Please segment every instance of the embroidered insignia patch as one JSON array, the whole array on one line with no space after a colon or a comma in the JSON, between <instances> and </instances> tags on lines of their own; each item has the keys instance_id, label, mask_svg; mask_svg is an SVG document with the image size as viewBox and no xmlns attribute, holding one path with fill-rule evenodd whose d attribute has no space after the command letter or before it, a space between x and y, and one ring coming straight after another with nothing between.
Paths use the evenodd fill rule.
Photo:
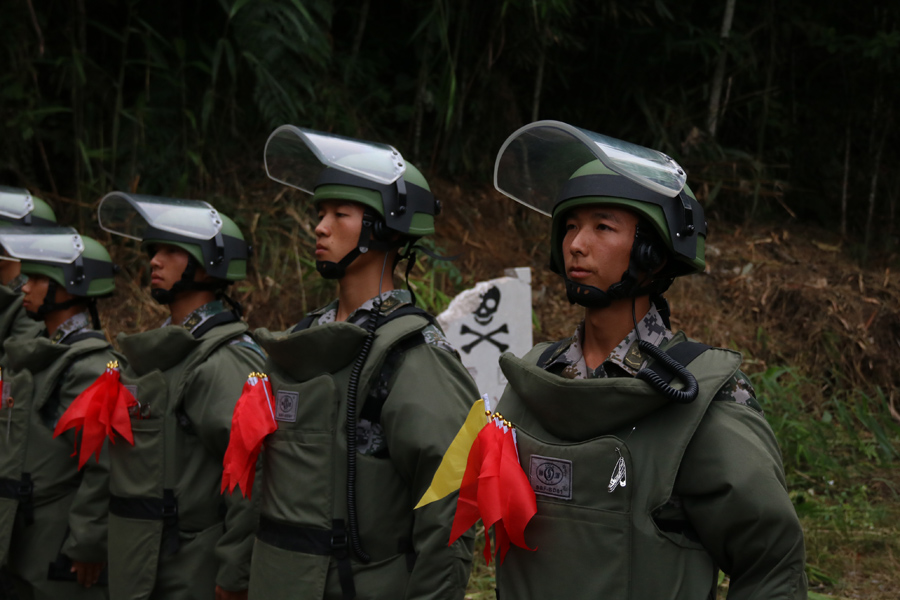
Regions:
<instances>
[{"instance_id":1,"label":"embroidered insignia patch","mask_svg":"<svg viewBox=\"0 0 900 600\"><path fill-rule=\"evenodd\" d=\"M296 421L299 398L299 393L291 391L279 390L276 395L276 413L275 417L277 421L292 422Z\"/></svg>"},{"instance_id":2,"label":"embroidered insignia patch","mask_svg":"<svg viewBox=\"0 0 900 600\"><path fill-rule=\"evenodd\" d=\"M568 500L572 500L572 462L568 460L532 455L530 459L529 470L529 477L531 485L535 493L542 495Z\"/></svg>"},{"instance_id":3,"label":"embroidered insignia patch","mask_svg":"<svg viewBox=\"0 0 900 600\"><path fill-rule=\"evenodd\" d=\"M613 470L608 487L608 492L611 493L619 486L625 488L627 483L626 478L626 464L618 448L615 449L619 457Z\"/></svg>"}]
</instances>

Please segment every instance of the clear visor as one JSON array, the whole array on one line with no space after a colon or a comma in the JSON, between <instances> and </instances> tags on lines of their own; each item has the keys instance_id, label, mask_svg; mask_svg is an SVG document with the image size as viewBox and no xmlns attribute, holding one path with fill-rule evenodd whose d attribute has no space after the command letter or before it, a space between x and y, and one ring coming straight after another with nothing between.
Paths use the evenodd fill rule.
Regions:
<instances>
[{"instance_id":1,"label":"clear visor","mask_svg":"<svg viewBox=\"0 0 900 600\"><path fill-rule=\"evenodd\" d=\"M84 252L84 244L82 239L75 229L66 227L8 227L0 229L0 245L9 258L16 259L20 261L37 261L55 263L65 265L70 264Z\"/></svg>"},{"instance_id":2,"label":"clear visor","mask_svg":"<svg viewBox=\"0 0 900 600\"><path fill-rule=\"evenodd\" d=\"M27 189L13 188L4 186L0 186L0 216L6 217L15 220L23 218L34 210L34 203L30 193Z\"/></svg>"},{"instance_id":3,"label":"clear visor","mask_svg":"<svg viewBox=\"0 0 900 600\"><path fill-rule=\"evenodd\" d=\"M500 149L495 163L494 184L501 193L543 214L550 216L561 191L574 172L592 160L599 160L609 169L636 182L646 188L669 197L675 197L683 188L687 179L684 170L671 158L660 152L556 121L540 121L522 127L508 138Z\"/></svg>"},{"instance_id":4,"label":"clear visor","mask_svg":"<svg viewBox=\"0 0 900 600\"><path fill-rule=\"evenodd\" d=\"M222 219L216 210L208 203L196 200L186 200L112 192L103 198L98 208L98 218L101 228L111 233L140 241L146 238L148 230L152 228L176 234L190 239L205 240L212 239L222 228Z\"/></svg>"},{"instance_id":5,"label":"clear visor","mask_svg":"<svg viewBox=\"0 0 900 600\"><path fill-rule=\"evenodd\" d=\"M270 135L265 147L265 165L268 176L276 181L313 195L317 180L324 167L332 167L377 183L388 185L399 179L406 170L406 163L401 154L392 146L359 140L284 124L278 128Z\"/></svg>"}]
</instances>

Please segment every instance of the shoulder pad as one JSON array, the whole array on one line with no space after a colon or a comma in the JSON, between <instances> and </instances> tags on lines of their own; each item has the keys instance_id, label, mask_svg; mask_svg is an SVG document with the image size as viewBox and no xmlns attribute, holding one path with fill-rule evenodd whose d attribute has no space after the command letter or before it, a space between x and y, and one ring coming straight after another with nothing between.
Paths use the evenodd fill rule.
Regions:
<instances>
[{"instance_id":1,"label":"shoulder pad","mask_svg":"<svg viewBox=\"0 0 900 600\"><path fill-rule=\"evenodd\" d=\"M421 331L425 344L439 348L452 354L458 357L459 355L456 349L449 341L442 330L433 324L429 324Z\"/></svg>"},{"instance_id":2,"label":"shoulder pad","mask_svg":"<svg viewBox=\"0 0 900 600\"><path fill-rule=\"evenodd\" d=\"M747 377L742 371L738 371L720 388L713 399L713 402L732 402L746 406L754 410L761 415L765 413L755 397L755 391L751 383Z\"/></svg>"},{"instance_id":3,"label":"shoulder pad","mask_svg":"<svg viewBox=\"0 0 900 600\"><path fill-rule=\"evenodd\" d=\"M266 355L259 345L247 334L243 334L234 338L227 343L230 345L237 345L248 349L256 353L265 360Z\"/></svg>"}]
</instances>

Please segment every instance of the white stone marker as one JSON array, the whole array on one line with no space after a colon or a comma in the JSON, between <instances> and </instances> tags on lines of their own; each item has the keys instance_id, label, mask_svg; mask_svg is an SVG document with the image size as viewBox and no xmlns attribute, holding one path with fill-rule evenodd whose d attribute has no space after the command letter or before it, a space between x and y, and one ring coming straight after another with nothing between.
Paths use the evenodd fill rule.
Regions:
<instances>
[{"instance_id":1,"label":"white stone marker","mask_svg":"<svg viewBox=\"0 0 900 600\"><path fill-rule=\"evenodd\" d=\"M447 309L436 318L450 341L459 352L465 365L474 379L481 393L489 393L494 407L499 399L507 382L499 366L499 356L508 351L520 357L533 347L532 325L531 269L526 267L505 270L505 277L477 283L475 287L464 291L454 298Z\"/></svg>"}]
</instances>

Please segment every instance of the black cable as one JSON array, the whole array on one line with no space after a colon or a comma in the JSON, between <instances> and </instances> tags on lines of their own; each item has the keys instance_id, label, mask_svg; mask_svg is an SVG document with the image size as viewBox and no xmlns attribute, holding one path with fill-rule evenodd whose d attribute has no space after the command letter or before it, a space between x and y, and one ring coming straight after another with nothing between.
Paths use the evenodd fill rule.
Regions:
<instances>
[{"instance_id":1,"label":"black cable","mask_svg":"<svg viewBox=\"0 0 900 600\"><path fill-rule=\"evenodd\" d=\"M353 552L362 563L369 563L371 558L362 547L359 535L358 515L356 509L356 481L357 423L356 404L358 392L359 379L372 347L378 325L382 304L381 293L388 257L386 253L379 284L378 292L373 301L373 307L372 314L367 324L367 335L351 372L348 384L347 405L347 509L350 541Z\"/></svg>"},{"instance_id":2,"label":"black cable","mask_svg":"<svg viewBox=\"0 0 900 600\"><path fill-rule=\"evenodd\" d=\"M632 318L634 325L634 330L638 339L638 346L642 352L649 355L684 382L686 387L682 390L677 390L664 381L660 375L651 369L643 368L634 376L644 381L668 399L676 403L685 404L693 402L697 397L699 390L699 386L694 376L687 369L668 354L650 342L641 339L640 332L637 324L635 310L636 299L632 300Z\"/></svg>"},{"instance_id":3,"label":"black cable","mask_svg":"<svg viewBox=\"0 0 900 600\"><path fill-rule=\"evenodd\" d=\"M685 404L693 402L697 397L699 390L699 386L694 376L682 365L669 355L651 343L640 339L638 343L641 351L651 356L674 374L686 384L685 390L676 390L663 380L660 375L649 369L643 368L636 374L636 378L646 381L651 386L670 400L677 403Z\"/></svg>"}]
</instances>

